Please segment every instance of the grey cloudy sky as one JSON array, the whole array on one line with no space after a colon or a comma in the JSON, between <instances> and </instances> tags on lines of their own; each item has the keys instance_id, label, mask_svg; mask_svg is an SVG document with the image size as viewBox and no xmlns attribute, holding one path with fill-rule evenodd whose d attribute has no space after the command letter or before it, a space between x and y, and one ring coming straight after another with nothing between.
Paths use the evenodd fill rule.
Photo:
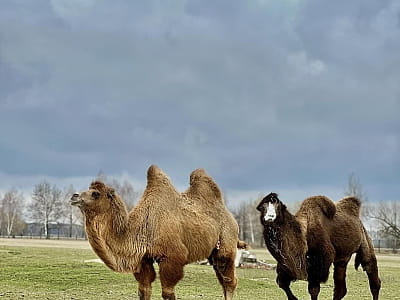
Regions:
<instances>
[{"instance_id":1,"label":"grey cloudy sky","mask_svg":"<svg viewBox=\"0 0 400 300\"><path fill-rule=\"evenodd\" d=\"M66 186L72 182L77 189L85 188L100 169L110 176L127 178L139 189L145 184L146 170L150 164L158 164L181 190L187 186L190 172L199 166L215 178L232 204L274 191L289 201L299 200L312 194L325 194L335 199L342 196L350 173L355 172L370 200L399 200L400 158L400 0L279 0L234 1L230 0L125 1L83 0L2 0L0 8L0 191L15 187L28 190L44 179Z\"/></svg>"}]
</instances>

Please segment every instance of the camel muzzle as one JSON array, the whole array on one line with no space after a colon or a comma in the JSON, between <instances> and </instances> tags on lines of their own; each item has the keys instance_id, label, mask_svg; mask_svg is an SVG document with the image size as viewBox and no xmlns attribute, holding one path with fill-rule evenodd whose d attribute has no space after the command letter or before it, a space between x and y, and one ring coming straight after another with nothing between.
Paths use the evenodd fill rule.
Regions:
<instances>
[{"instance_id":1,"label":"camel muzzle","mask_svg":"<svg viewBox=\"0 0 400 300\"><path fill-rule=\"evenodd\" d=\"M74 193L71 198L70 200L70 204L73 206L80 206L82 202L79 198L79 193Z\"/></svg>"}]
</instances>

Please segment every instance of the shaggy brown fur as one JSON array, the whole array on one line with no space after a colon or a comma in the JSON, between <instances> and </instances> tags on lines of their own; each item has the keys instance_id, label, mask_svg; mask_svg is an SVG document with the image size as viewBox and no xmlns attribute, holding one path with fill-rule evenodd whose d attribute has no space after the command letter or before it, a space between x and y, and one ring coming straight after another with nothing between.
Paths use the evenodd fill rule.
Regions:
<instances>
[{"instance_id":1,"label":"shaggy brown fur","mask_svg":"<svg viewBox=\"0 0 400 300\"><path fill-rule=\"evenodd\" d=\"M153 263L158 262L163 299L176 299L174 290L176 283L183 278L183 268L186 264L208 258L213 265L217 276L223 288L225 299L231 300L237 284L234 262L237 247L246 247L245 243L238 240L238 225L232 216L225 207L221 192L216 183L201 169L193 171L190 177L190 186L186 192L180 193L174 188L169 179L158 167L152 166L148 169L147 186L138 204L128 213L124 203L113 189L98 181L92 183L89 190L73 196L70 204L79 206L86 219L86 229L89 241L93 249L109 268L118 272L133 273L139 284L139 295L141 300L149 300L151 296L151 285L156 277Z\"/></svg>"},{"instance_id":2,"label":"shaggy brown fur","mask_svg":"<svg viewBox=\"0 0 400 300\"><path fill-rule=\"evenodd\" d=\"M328 280L330 264L334 263L334 282L335 286L333 299L338 300L343 298L347 292L345 279L347 265L353 253L356 253L355 264L356 269L360 264L368 275L371 292L374 300L378 299L381 282L378 276L377 263L372 243L359 217L361 201L354 197L346 197L339 201L336 205L328 198L324 196L314 196L304 200L299 210L294 216L287 211L286 207L279 199L277 194L271 193L264 198L257 207L261 214L260 219L264 227L264 238L268 249L277 261L277 283L285 292L289 300L297 300L290 289L290 282L297 279L308 280L308 289L312 299L317 300L320 289L320 283Z\"/></svg>"}]
</instances>

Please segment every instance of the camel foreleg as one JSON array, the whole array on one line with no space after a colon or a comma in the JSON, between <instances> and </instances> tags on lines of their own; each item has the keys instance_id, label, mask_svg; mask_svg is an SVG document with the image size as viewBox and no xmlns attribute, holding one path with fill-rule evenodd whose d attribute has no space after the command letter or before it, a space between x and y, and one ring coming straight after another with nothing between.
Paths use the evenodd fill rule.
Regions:
<instances>
[{"instance_id":1,"label":"camel foreleg","mask_svg":"<svg viewBox=\"0 0 400 300\"><path fill-rule=\"evenodd\" d=\"M295 297L290 288L290 283L295 279L288 274L286 272L278 262L277 269L277 277L276 281L279 287L284 290L287 296L288 300L299 300L297 299L299 298Z\"/></svg>"},{"instance_id":2,"label":"camel foreleg","mask_svg":"<svg viewBox=\"0 0 400 300\"><path fill-rule=\"evenodd\" d=\"M138 290L139 299L142 300L151 300L152 288L151 286L156 277L156 274L153 265L153 261L151 260L146 260L144 259L141 263L138 273L134 273L134 276L138 282L139 283Z\"/></svg>"}]
</instances>

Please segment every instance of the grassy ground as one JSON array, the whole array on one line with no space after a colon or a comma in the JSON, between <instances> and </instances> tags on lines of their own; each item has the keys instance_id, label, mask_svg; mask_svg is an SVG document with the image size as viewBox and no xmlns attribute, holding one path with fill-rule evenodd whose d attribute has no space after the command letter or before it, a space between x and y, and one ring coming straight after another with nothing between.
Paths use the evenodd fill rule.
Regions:
<instances>
[{"instance_id":1,"label":"grassy ground","mask_svg":"<svg viewBox=\"0 0 400 300\"><path fill-rule=\"evenodd\" d=\"M56 244L49 241L39 242L33 246L23 245L13 245L0 241L0 299L138 299L136 293L137 285L132 275L114 273L102 264L87 261L97 259L96 255L84 244L76 242L76 247ZM188 265L185 269L185 278L177 285L177 294L180 299L223 299L221 289L210 266L196 265ZM283 292L277 286L275 282L275 271L254 269L237 269L239 281L235 299L286 299ZM381 299L400 299L399 291L400 283L400 257L392 255L378 256L382 282ZM349 266L348 273L348 292L347 299L370 299L367 277L362 271L355 271L353 266ZM301 299L309 299L306 282L296 282L292 284L294 294ZM333 286L331 279L321 287L320 299L331 299ZM153 299L161 299L160 283L157 279L153 287ZM253 250L259 258L274 262L264 249Z\"/></svg>"}]
</instances>

